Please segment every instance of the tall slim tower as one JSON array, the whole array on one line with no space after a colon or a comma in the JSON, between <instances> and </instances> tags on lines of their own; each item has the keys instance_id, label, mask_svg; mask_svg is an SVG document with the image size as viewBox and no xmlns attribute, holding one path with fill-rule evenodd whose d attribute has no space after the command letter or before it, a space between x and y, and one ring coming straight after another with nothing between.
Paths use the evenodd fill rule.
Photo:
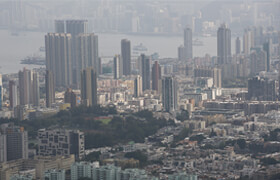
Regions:
<instances>
[{"instance_id":1,"label":"tall slim tower","mask_svg":"<svg viewBox=\"0 0 280 180\"><path fill-rule=\"evenodd\" d=\"M187 28L185 29L184 30L184 45L186 53L186 58L189 59L193 58L193 53L192 38L192 30L191 28Z\"/></svg>"},{"instance_id":2,"label":"tall slim tower","mask_svg":"<svg viewBox=\"0 0 280 180\"><path fill-rule=\"evenodd\" d=\"M18 89L16 84L15 81L11 80L9 82L9 95L10 107L11 109L15 108L18 104Z\"/></svg>"},{"instance_id":3,"label":"tall slim tower","mask_svg":"<svg viewBox=\"0 0 280 180\"><path fill-rule=\"evenodd\" d=\"M159 64L158 65L158 61L155 61L155 62L152 67L152 89L158 91L159 91L159 84L161 77L161 68Z\"/></svg>"},{"instance_id":4,"label":"tall slim tower","mask_svg":"<svg viewBox=\"0 0 280 180\"><path fill-rule=\"evenodd\" d=\"M251 50L251 48L253 48L255 43L254 42L254 33L253 31L249 29L245 29L243 36L243 51L245 55L249 55Z\"/></svg>"},{"instance_id":5,"label":"tall slim tower","mask_svg":"<svg viewBox=\"0 0 280 180\"><path fill-rule=\"evenodd\" d=\"M66 33L70 33L72 37L71 46L71 51L72 61L71 61L73 73L73 83L76 85L80 84L79 83L79 77L80 71L79 67L76 66L80 63L78 63L80 60L77 55L77 51L76 50L78 45L77 44L77 39L76 37L80 34L84 34L88 33L88 21L86 20L66 20L66 26L65 24L66 29Z\"/></svg>"},{"instance_id":6,"label":"tall slim tower","mask_svg":"<svg viewBox=\"0 0 280 180\"><path fill-rule=\"evenodd\" d=\"M122 77L123 73L123 60L121 56L120 55L116 55L114 58L114 79L118 79Z\"/></svg>"},{"instance_id":7,"label":"tall slim tower","mask_svg":"<svg viewBox=\"0 0 280 180\"><path fill-rule=\"evenodd\" d=\"M97 105L97 75L94 69L92 68L87 68L83 70L81 74L81 96L83 103L87 105L88 106L92 106Z\"/></svg>"},{"instance_id":8,"label":"tall slim tower","mask_svg":"<svg viewBox=\"0 0 280 180\"><path fill-rule=\"evenodd\" d=\"M65 21L63 20L55 20L55 33L65 33L66 32L65 25Z\"/></svg>"},{"instance_id":9,"label":"tall slim tower","mask_svg":"<svg viewBox=\"0 0 280 180\"><path fill-rule=\"evenodd\" d=\"M80 34L76 36L76 42L75 42L77 46L76 47L76 78L78 79L82 70L88 67L93 67L97 73L98 74L100 74L100 64L98 52L98 36L92 33L88 34Z\"/></svg>"},{"instance_id":10,"label":"tall slim tower","mask_svg":"<svg viewBox=\"0 0 280 180\"><path fill-rule=\"evenodd\" d=\"M123 75L125 75L126 76L131 74L131 44L129 40L125 39L124 39L122 40L121 41L121 55L123 59Z\"/></svg>"},{"instance_id":11,"label":"tall slim tower","mask_svg":"<svg viewBox=\"0 0 280 180\"><path fill-rule=\"evenodd\" d=\"M150 87L150 78L151 80L150 75L150 57L147 56L143 54L141 54L140 58L141 64L141 68L142 84L142 90L144 91L148 89L149 91Z\"/></svg>"},{"instance_id":12,"label":"tall slim tower","mask_svg":"<svg viewBox=\"0 0 280 180\"><path fill-rule=\"evenodd\" d=\"M235 52L237 55L241 53L241 42L239 38L240 37L237 37L235 43L235 51L237 52Z\"/></svg>"},{"instance_id":13,"label":"tall slim tower","mask_svg":"<svg viewBox=\"0 0 280 180\"><path fill-rule=\"evenodd\" d=\"M134 82L134 97L138 97L142 95L142 77L138 75L135 79Z\"/></svg>"},{"instance_id":14,"label":"tall slim tower","mask_svg":"<svg viewBox=\"0 0 280 180\"><path fill-rule=\"evenodd\" d=\"M218 30L217 33L217 48L218 64L221 65L226 64L230 64L231 62L231 32L229 28L224 24L222 24Z\"/></svg>"},{"instance_id":15,"label":"tall slim tower","mask_svg":"<svg viewBox=\"0 0 280 180\"><path fill-rule=\"evenodd\" d=\"M49 33L45 36L46 58L46 69L53 72L53 73L55 80L55 85L58 87L66 87L72 84L72 73L71 60L72 56L71 51L71 38L72 40L71 34L57 33Z\"/></svg>"},{"instance_id":16,"label":"tall slim tower","mask_svg":"<svg viewBox=\"0 0 280 180\"><path fill-rule=\"evenodd\" d=\"M3 88L2 85L3 87L2 82L2 76L0 73L0 109L2 109L3 93Z\"/></svg>"},{"instance_id":17,"label":"tall slim tower","mask_svg":"<svg viewBox=\"0 0 280 180\"><path fill-rule=\"evenodd\" d=\"M19 71L18 75L19 77L19 89L20 101L20 105L28 105L33 104L34 106L38 106L39 104L39 79L38 74L32 71L28 70L24 68L24 70L23 71Z\"/></svg>"},{"instance_id":18,"label":"tall slim tower","mask_svg":"<svg viewBox=\"0 0 280 180\"><path fill-rule=\"evenodd\" d=\"M162 103L165 111L170 112L170 111L174 111L177 109L178 103L177 105L178 99L178 95L177 91L178 91L177 87L177 83L175 78L173 77L164 77L162 81Z\"/></svg>"},{"instance_id":19,"label":"tall slim tower","mask_svg":"<svg viewBox=\"0 0 280 180\"><path fill-rule=\"evenodd\" d=\"M55 87L54 82L54 76L52 72L52 71L47 70L46 73L45 79L46 95L46 107L51 107L51 106L55 101L55 90L54 85Z\"/></svg>"},{"instance_id":20,"label":"tall slim tower","mask_svg":"<svg viewBox=\"0 0 280 180\"><path fill-rule=\"evenodd\" d=\"M264 42L263 49L266 53L266 62L267 72L269 72L270 68L270 54L271 48L270 50L271 45L270 47L270 41L269 41L265 43Z\"/></svg>"}]
</instances>

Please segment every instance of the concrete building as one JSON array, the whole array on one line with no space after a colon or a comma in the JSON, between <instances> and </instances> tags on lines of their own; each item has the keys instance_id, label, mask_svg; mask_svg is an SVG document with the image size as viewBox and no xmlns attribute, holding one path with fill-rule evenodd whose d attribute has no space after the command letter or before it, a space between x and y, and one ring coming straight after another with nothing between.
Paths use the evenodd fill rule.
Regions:
<instances>
[{"instance_id":1,"label":"concrete building","mask_svg":"<svg viewBox=\"0 0 280 180\"><path fill-rule=\"evenodd\" d=\"M186 59L189 60L187 59L192 59L193 57L193 47L192 42L193 44L192 37L192 29L190 28L185 28L184 31L184 45L186 52Z\"/></svg>"},{"instance_id":2,"label":"concrete building","mask_svg":"<svg viewBox=\"0 0 280 180\"><path fill-rule=\"evenodd\" d=\"M147 56L143 54L141 54L140 59L141 64L141 68L142 84L142 89L143 91L151 89L150 88L150 85L151 81L150 83L151 78L150 75L151 77L150 70L150 57Z\"/></svg>"},{"instance_id":3,"label":"concrete building","mask_svg":"<svg viewBox=\"0 0 280 180\"><path fill-rule=\"evenodd\" d=\"M237 37L235 43L235 51L236 55L237 55L241 53L241 42L239 38L240 37Z\"/></svg>"},{"instance_id":4,"label":"concrete building","mask_svg":"<svg viewBox=\"0 0 280 180\"><path fill-rule=\"evenodd\" d=\"M143 94L142 87L142 77L138 75L135 79L134 82L134 97L139 97Z\"/></svg>"},{"instance_id":5,"label":"concrete building","mask_svg":"<svg viewBox=\"0 0 280 180\"><path fill-rule=\"evenodd\" d=\"M75 162L75 163L71 165L71 180L77 180L82 177L85 177L93 179L92 178L93 174L92 169L97 165L93 163L83 162Z\"/></svg>"},{"instance_id":6,"label":"concrete building","mask_svg":"<svg viewBox=\"0 0 280 180\"><path fill-rule=\"evenodd\" d=\"M218 63L219 65L230 64L231 62L231 32L229 28L224 24L222 24L219 28L217 32L217 53Z\"/></svg>"},{"instance_id":7,"label":"concrete building","mask_svg":"<svg viewBox=\"0 0 280 180\"><path fill-rule=\"evenodd\" d=\"M65 170L58 170L54 169L50 169L46 171L44 177L46 178L44 179L53 180L65 180Z\"/></svg>"},{"instance_id":8,"label":"concrete building","mask_svg":"<svg viewBox=\"0 0 280 180\"><path fill-rule=\"evenodd\" d=\"M254 41L254 33L253 31L249 29L245 29L243 36L243 52L245 55L249 55L251 50L251 48L255 47L254 44L255 44Z\"/></svg>"},{"instance_id":9,"label":"concrete building","mask_svg":"<svg viewBox=\"0 0 280 180\"><path fill-rule=\"evenodd\" d=\"M24 129L23 127L14 126L13 124L2 124L0 128L0 145L1 143L0 152L0 162L4 162L9 161L21 159L28 159L28 134Z\"/></svg>"},{"instance_id":10,"label":"concrete building","mask_svg":"<svg viewBox=\"0 0 280 180\"><path fill-rule=\"evenodd\" d=\"M113 67L114 79L120 79L123 75L124 70L123 67L124 66L123 63L124 63L122 57L119 55L115 55L114 59L113 60L114 65Z\"/></svg>"},{"instance_id":11,"label":"concrete building","mask_svg":"<svg viewBox=\"0 0 280 180\"><path fill-rule=\"evenodd\" d=\"M79 131L80 130L72 130L58 129L54 130L40 129L38 132L38 145L39 149L38 154L42 156L62 156L67 155L74 154L76 159L81 159L83 156L84 158L85 148L84 133Z\"/></svg>"},{"instance_id":12,"label":"concrete building","mask_svg":"<svg viewBox=\"0 0 280 180\"><path fill-rule=\"evenodd\" d=\"M97 75L94 69L92 68L87 68L83 70L81 76L81 95L82 103L88 106L98 105L97 104Z\"/></svg>"},{"instance_id":13,"label":"concrete building","mask_svg":"<svg viewBox=\"0 0 280 180\"><path fill-rule=\"evenodd\" d=\"M10 180L33 180L33 176L31 175L14 175L10 177Z\"/></svg>"},{"instance_id":14,"label":"concrete building","mask_svg":"<svg viewBox=\"0 0 280 180\"><path fill-rule=\"evenodd\" d=\"M18 75L19 79L19 91L20 101L20 105L31 105L38 106L39 104L40 97L39 96L39 79L38 74L30 70L24 68L23 71L19 71Z\"/></svg>"},{"instance_id":15,"label":"concrete building","mask_svg":"<svg viewBox=\"0 0 280 180\"><path fill-rule=\"evenodd\" d=\"M80 34L76 36L76 61L76 67L75 71L76 73L75 75L78 80L80 76L80 72L84 69L90 67L94 68L94 69L98 76L99 75L101 71L100 70L99 52L98 41L98 36L92 33L88 34Z\"/></svg>"},{"instance_id":16,"label":"concrete building","mask_svg":"<svg viewBox=\"0 0 280 180\"><path fill-rule=\"evenodd\" d=\"M121 56L123 60L123 64L121 65L123 65L122 70L123 68L123 75L125 75L126 76L131 74L131 44L129 40L125 39L121 40Z\"/></svg>"},{"instance_id":17,"label":"concrete building","mask_svg":"<svg viewBox=\"0 0 280 180\"><path fill-rule=\"evenodd\" d=\"M152 67L152 89L159 92L160 88L161 72L161 67L158 62L159 61L155 61L155 62Z\"/></svg>"},{"instance_id":18,"label":"concrete building","mask_svg":"<svg viewBox=\"0 0 280 180\"><path fill-rule=\"evenodd\" d=\"M53 73L56 87L67 87L72 84L72 56L71 51L72 51L71 47L72 38L71 34L60 33L49 33L45 36L46 58L46 69L52 72Z\"/></svg>"},{"instance_id":19,"label":"concrete building","mask_svg":"<svg viewBox=\"0 0 280 180\"><path fill-rule=\"evenodd\" d=\"M267 55L265 51L261 50L261 48L254 48L251 53L250 56L250 74L253 76L257 75L259 72L263 71L267 71Z\"/></svg>"},{"instance_id":20,"label":"concrete building","mask_svg":"<svg viewBox=\"0 0 280 180\"><path fill-rule=\"evenodd\" d=\"M177 94L178 88L177 83L175 77L164 77L162 81L162 102L164 110L168 112L177 110L178 102L178 92Z\"/></svg>"},{"instance_id":21,"label":"concrete building","mask_svg":"<svg viewBox=\"0 0 280 180\"><path fill-rule=\"evenodd\" d=\"M47 70L46 72L45 79L46 96L46 107L51 107L54 102L55 104L55 91L54 76L52 72L52 71Z\"/></svg>"},{"instance_id":22,"label":"concrete building","mask_svg":"<svg viewBox=\"0 0 280 180\"><path fill-rule=\"evenodd\" d=\"M71 106L71 108L73 108L77 106L77 97L76 92L75 94L71 88L68 88L65 93L64 96L64 101L65 103L69 103Z\"/></svg>"},{"instance_id":23,"label":"concrete building","mask_svg":"<svg viewBox=\"0 0 280 180\"><path fill-rule=\"evenodd\" d=\"M19 103L18 100L19 102L18 97L18 88L15 81L11 80L9 82L9 97L10 105L10 109L14 109Z\"/></svg>"}]
</instances>

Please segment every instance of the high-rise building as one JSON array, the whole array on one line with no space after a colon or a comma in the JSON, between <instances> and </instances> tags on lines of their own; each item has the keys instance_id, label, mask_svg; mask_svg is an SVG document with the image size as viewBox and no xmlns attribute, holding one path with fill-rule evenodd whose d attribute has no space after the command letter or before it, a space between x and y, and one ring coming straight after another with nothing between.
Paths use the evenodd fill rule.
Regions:
<instances>
[{"instance_id":1,"label":"high-rise building","mask_svg":"<svg viewBox=\"0 0 280 180\"><path fill-rule=\"evenodd\" d=\"M78 79L82 70L88 67L93 67L97 74L100 74L100 68L98 50L98 36L92 33L88 34L80 34L76 36L76 41L75 39L76 47L76 71L75 69L76 74L76 78Z\"/></svg>"},{"instance_id":2,"label":"high-rise building","mask_svg":"<svg viewBox=\"0 0 280 180\"><path fill-rule=\"evenodd\" d=\"M79 84L79 77L80 71L79 67L76 66L80 63L78 63L80 60L78 56L77 55L77 46L78 48L77 41L77 36L80 34L84 34L88 33L88 21L86 20L66 20L66 26L65 24L66 29L66 33L70 33L72 37L71 46L72 65L73 79L72 79L74 84L78 86Z\"/></svg>"},{"instance_id":3,"label":"high-rise building","mask_svg":"<svg viewBox=\"0 0 280 180\"><path fill-rule=\"evenodd\" d=\"M185 47L182 45L178 47L178 60L181 61L187 61L188 60L186 52L187 52L186 47Z\"/></svg>"},{"instance_id":4,"label":"high-rise building","mask_svg":"<svg viewBox=\"0 0 280 180\"><path fill-rule=\"evenodd\" d=\"M2 85L3 87L2 82L2 76L0 73L0 109L2 109L3 93L3 88Z\"/></svg>"},{"instance_id":5,"label":"high-rise building","mask_svg":"<svg viewBox=\"0 0 280 180\"><path fill-rule=\"evenodd\" d=\"M2 124L0 128L0 141L2 140L1 144L3 145L0 149L0 156L3 156L1 157L0 158L4 161L8 161L20 159L28 159L28 134L24 129L23 127L14 126L14 124Z\"/></svg>"},{"instance_id":6,"label":"high-rise building","mask_svg":"<svg viewBox=\"0 0 280 180\"><path fill-rule=\"evenodd\" d=\"M212 78L213 76L213 81L214 87L218 88L222 88L222 70L219 68L214 68L213 70L213 74Z\"/></svg>"},{"instance_id":7,"label":"high-rise building","mask_svg":"<svg viewBox=\"0 0 280 180\"><path fill-rule=\"evenodd\" d=\"M38 145L39 149L38 154L42 156L60 156L74 154L76 159L80 159L84 157L85 150L84 143L84 133L78 130L52 129L40 129L38 132Z\"/></svg>"},{"instance_id":8,"label":"high-rise building","mask_svg":"<svg viewBox=\"0 0 280 180\"><path fill-rule=\"evenodd\" d=\"M259 77L254 77L248 80L248 94L247 99L249 100L268 101L275 101L277 97L277 92L278 82L275 80L263 79Z\"/></svg>"},{"instance_id":9,"label":"high-rise building","mask_svg":"<svg viewBox=\"0 0 280 180\"><path fill-rule=\"evenodd\" d=\"M63 20L55 20L55 33L66 33L65 25L65 21Z\"/></svg>"},{"instance_id":10,"label":"high-rise building","mask_svg":"<svg viewBox=\"0 0 280 180\"><path fill-rule=\"evenodd\" d=\"M267 71L267 55L265 51L261 50L261 48L254 48L251 53L250 56L250 73L252 76L256 75L260 72L263 71Z\"/></svg>"},{"instance_id":11,"label":"high-rise building","mask_svg":"<svg viewBox=\"0 0 280 180\"><path fill-rule=\"evenodd\" d=\"M164 77L162 80L162 102L164 110L168 112L173 111L174 111L177 109L178 103L177 105L178 99L178 95L177 93L178 89L176 79L173 77Z\"/></svg>"},{"instance_id":12,"label":"high-rise building","mask_svg":"<svg viewBox=\"0 0 280 180\"><path fill-rule=\"evenodd\" d=\"M67 87L72 84L72 67L71 62L72 64L71 58L72 60L71 47L71 41L72 37L71 34L57 33L49 33L45 36L46 58L46 69L53 72L56 87Z\"/></svg>"},{"instance_id":13,"label":"high-rise building","mask_svg":"<svg viewBox=\"0 0 280 180\"><path fill-rule=\"evenodd\" d=\"M219 28L217 32L217 52L218 64L221 65L226 64L230 64L231 62L231 32L229 28L224 24L222 24Z\"/></svg>"},{"instance_id":14,"label":"high-rise building","mask_svg":"<svg viewBox=\"0 0 280 180\"><path fill-rule=\"evenodd\" d=\"M142 89L143 91L151 89L150 88L150 82L151 84L150 79L151 79L150 76L151 76L150 73L150 57L147 56L143 54L141 54L140 59L141 64L141 68L142 84Z\"/></svg>"},{"instance_id":15,"label":"high-rise building","mask_svg":"<svg viewBox=\"0 0 280 180\"><path fill-rule=\"evenodd\" d=\"M45 180L65 180L65 171L64 169L62 170L50 169L46 171L44 176L45 178Z\"/></svg>"},{"instance_id":16,"label":"high-rise building","mask_svg":"<svg viewBox=\"0 0 280 180\"><path fill-rule=\"evenodd\" d=\"M7 138L5 133L4 135L4 133L0 131L0 163L8 161L7 160Z\"/></svg>"},{"instance_id":17,"label":"high-rise building","mask_svg":"<svg viewBox=\"0 0 280 180\"><path fill-rule=\"evenodd\" d=\"M193 53L192 38L192 30L191 28L187 28L185 29L184 30L184 45L186 52L186 58L189 59L193 58Z\"/></svg>"},{"instance_id":18,"label":"high-rise building","mask_svg":"<svg viewBox=\"0 0 280 180\"><path fill-rule=\"evenodd\" d=\"M254 45L254 33L249 29L245 29L243 36L243 52L245 55L249 55L251 50L252 47L253 49Z\"/></svg>"},{"instance_id":19,"label":"high-rise building","mask_svg":"<svg viewBox=\"0 0 280 180\"><path fill-rule=\"evenodd\" d=\"M131 74L131 44L129 40L125 39L124 38L121 42L121 54L123 61L123 75L125 75L126 76Z\"/></svg>"},{"instance_id":20,"label":"high-rise building","mask_svg":"<svg viewBox=\"0 0 280 180\"><path fill-rule=\"evenodd\" d=\"M81 93L82 103L83 103L88 106L92 106L97 105L97 76L95 70L92 68L87 68L83 70L81 74Z\"/></svg>"},{"instance_id":21,"label":"high-rise building","mask_svg":"<svg viewBox=\"0 0 280 180\"><path fill-rule=\"evenodd\" d=\"M83 177L86 177L91 179L92 177L92 169L95 165L93 163L85 162L75 162L75 163L71 165L71 180L78 180Z\"/></svg>"},{"instance_id":22,"label":"high-rise building","mask_svg":"<svg viewBox=\"0 0 280 180\"><path fill-rule=\"evenodd\" d=\"M30 174L23 175L15 174L17 175L12 175L10 178L10 180L33 180L34 179L32 175Z\"/></svg>"},{"instance_id":23,"label":"high-rise building","mask_svg":"<svg viewBox=\"0 0 280 180\"><path fill-rule=\"evenodd\" d=\"M152 89L158 91L160 90L159 85L160 85L161 73L161 68L159 64L158 65L158 61L155 61L155 62L152 67Z\"/></svg>"},{"instance_id":24,"label":"high-rise building","mask_svg":"<svg viewBox=\"0 0 280 180\"><path fill-rule=\"evenodd\" d=\"M54 82L54 76L52 72L52 71L47 70L46 72L45 79L46 96L46 107L51 107L52 104L55 103L55 90L54 85L55 87Z\"/></svg>"},{"instance_id":25,"label":"high-rise building","mask_svg":"<svg viewBox=\"0 0 280 180\"><path fill-rule=\"evenodd\" d=\"M113 70L114 74L114 79L118 79L122 77L123 73L123 62L124 64L123 59L120 55L115 55L113 62L114 66Z\"/></svg>"},{"instance_id":26,"label":"high-rise building","mask_svg":"<svg viewBox=\"0 0 280 180\"><path fill-rule=\"evenodd\" d=\"M269 72L270 68L270 56L271 48L270 50L271 45L270 47L270 41L263 44L263 49L266 53L266 62L267 72Z\"/></svg>"},{"instance_id":27,"label":"high-rise building","mask_svg":"<svg viewBox=\"0 0 280 180\"><path fill-rule=\"evenodd\" d=\"M143 91L141 90L143 89L142 86L142 77L138 75L137 76L134 81L134 97L138 97L142 95Z\"/></svg>"},{"instance_id":28,"label":"high-rise building","mask_svg":"<svg viewBox=\"0 0 280 180\"><path fill-rule=\"evenodd\" d=\"M88 21L86 20L66 20L66 32L71 34L74 37L82 33L88 33Z\"/></svg>"},{"instance_id":29,"label":"high-rise building","mask_svg":"<svg viewBox=\"0 0 280 180\"><path fill-rule=\"evenodd\" d=\"M67 88L67 89L64 96L64 102L67 103L71 104L71 108L73 108L77 106L77 96L73 91L71 88Z\"/></svg>"},{"instance_id":30,"label":"high-rise building","mask_svg":"<svg viewBox=\"0 0 280 180\"><path fill-rule=\"evenodd\" d=\"M236 52L234 53L239 54L241 53L241 42L239 38L240 37L237 37L235 43L236 47L235 45L235 50Z\"/></svg>"},{"instance_id":31,"label":"high-rise building","mask_svg":"<svg viewBox=\"0 0 280 180\"><path fill-rule=\"evenodd\" d=\"M10 108L13 109L18 105L18 88L15 82L16 81L10 80L9 83L9 94Z\"/></svg>"},{"instance_id":32,"label":"high-rise building","mask_svg":"<svg viewBox=\"0 0 280 180\"><path fill-rule=\"evenodd\" d=\"M19 77L19 89L20 101L20 105L31 105L31 104L38 107L40 98L39 95L39 78L37 73L26 69L24 67L23 71L19 71L18 75Z\"/></svg>"}]
</instances>

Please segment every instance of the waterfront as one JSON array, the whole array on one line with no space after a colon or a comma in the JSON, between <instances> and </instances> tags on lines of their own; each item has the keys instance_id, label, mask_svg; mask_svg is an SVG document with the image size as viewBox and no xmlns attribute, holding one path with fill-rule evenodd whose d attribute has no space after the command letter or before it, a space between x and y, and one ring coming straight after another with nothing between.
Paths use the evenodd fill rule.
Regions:
<instances>
[{"instance_id":1,"label":"waterfront","mask_svg":"<svg viewBox=\"0 0 280 180\"><path fill-rule=\"evenodd\" d=\"M10 31L6 30L0 30L0 47L1 51L0 56L0 73L4 74L9 73L15 73L24 67L30 68L39 66L35 66L20 64L20 60L35 53L45 55L41 52L39 52L39 48L44 45L44 35L47 33L39 32L23 32L16 36L12 36ZM99 41L99 56L104 57L113 56L120 53L120 43L121 39L126 38L130 40L132 47L141 43L148 48L147 54L151 54L157 52L161 58L171 57L172 58L177 57L177 47L183 44L183 37L175 36L139 36L135 35L115 34L108 34L98 33ZM216 47L216 37L198 37L203 42L204 46L193 46L194 56L203 56L207 53L212 56L216 56L217 52ZM232 38L232 50L234 53L234 41Z\"/></svg>"}]
</instances>

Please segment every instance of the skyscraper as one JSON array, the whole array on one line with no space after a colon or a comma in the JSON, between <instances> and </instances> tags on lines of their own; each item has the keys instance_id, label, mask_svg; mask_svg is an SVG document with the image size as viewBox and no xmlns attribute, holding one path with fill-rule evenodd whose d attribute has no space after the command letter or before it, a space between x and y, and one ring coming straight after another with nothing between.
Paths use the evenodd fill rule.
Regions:
<instances>
[{"instance_id":1,"label":"skyscraper","mask_svg":"<svg viewBox=\"0 0 280 180\"><path fill-rule=\"evenodd\" d=\"M186 58L189 59L193 58L193 53L192 38L192 30L191 28L187 28L185 29L184 30L184 45L186 52Z\"/></svg>"},{"instance_id":2,"label":"skyscraper","mask_svg":"<svg viewBox=\"0 0 280 180\"><path fill-rule=\"evenodd\" d=\"M144 91L148 89L150 89L150 78L151 80L150 75L150 57L147 56L143 54L140 55L141 68L142 84L142 90Z\"/></svg>"},{"instance_id":3,"label":"skyscraper","mask_svg":"<svg viewBox=\"0 0 280 180\"><path fill-rule=\"evenodd\" d=\"M250 56L250 74L253 76L257 75L259 72L263 71L267 71L267 53L259 48L254 48L251 53Z\"/></svg>"},{"instance_id":4,"label":"skyscraper","mask_svg":"<svg viewBox=\"0 0 280 180\"><path fill-rule=\"evenodd\" d=\"M66 32L71 34L74 37L82 33L88 33L88 21L86 20L66 20Z\"/></svg>"},{"instance_id":5,"label":"skyscraper","mask_svg":"<svg viewBox=\"0 0 280 180\"><path fill-rule=\"evenodd\" d=\"M0 131L0 139L2 139L2 145L5 147L3 148L2 149L2 155L7 156L1 160L7 160L8 161L20 159L28 159L28 134L24 129L23 127L14 126L13 124L3 124L2 126L1 124ZM3 137L7 139L4 141Z\"/></svg>"},{"instance_id":6,"label":"skyscraper","mask_svg":"<svg viewBox=\"0 0 280 180\"><path fill-rule=\"evenodd\" d=\"M75 69L76 75L75 74L77 80L78 79L82 70L88 67L93 67L97 74L101 73L100 72L100 64L98 52L98 36L92 33L90 34L80 34L76 36L76 55L76 71Z\"/></svg>"},{"instance_id":7,"label":"skyscraper","mask_svg":"<svg viewBox=\"0 0 280 180\"><path fill-rule=\"evenodd\" d=\"M65 33L66 32L65 29L66 31L65 26L65 21L63 20L55 20L55 33Z\"/></svg>"},{"instance_id":8,"label":"skyscraper","mask_svg":"<svg viewBox=\"0 0 280 180\"><path fill-rule=\"evenodd\" d=\"M161 77L161 68L159 64L158 65L158 61L155 61L155 62L152 67L152 89L158 91L159 91L159 84Z\"/></svg>"},{"instance_id":9,"label":"skyscraper","mask_svg":"<svg viewBox=\"0 0 280 180\"><path fill-rule=\"evenodd\" d=\"M251 50L251 48L255 47L254 46L254 35L253 31L249 29L245 29L243 36L243 51L245 55L249 55Z\"/></svg>"},{"instance_id":10,"label":"skyscraper","mask_svg":"<svg viewBox=\"0 0 280 180\"><path fill-rule=\"evenodd\" d=\"M267 42L263 44L263 49L266 53L266 62L267 72L269 72L270 68L270 50L271 52L270 48L271 46L270 45L270 41Z\"/></svg>"},{"instance_id":11,"label":"skyscraper","mask_svg":"<svg viewBox=\"0 0 280 180\"><path fill-rule=\"evenodd\" d=\"M224 24L222 24L219 28L217 32L217 52L218 64L221 65L226 64L230 64L231 62L231 32L229 28Z\"/></svg>"},{"instance_id":12,"label":"skyscraper","mask_svg":"<svg viewBox=\"0 0 280 180\"><path fill-rule=\"evenodd\" d=\"M135 79L134 82L134 97L138 97L142 95L142 77L138 75Z\"/></svg>"},{"instance_id":13,"label":"skyscraper","mask_svg":"<svg viewBox=\"0 0 280 180\"><path fill-rule=\"evenodd\" d=\"M122 77L123 73L123 60L121 56L119 55L115 55L114 60L114 79L118 79Z\"/></svg>"},{"instance_id":14,"label":"skyscraper","mask_svg":"<svg viewBox=\"0 0 280 180\"><path fill-rule=\"evenodd\" d=\"M178 60L181 61L187 61L188 60L186 52L187 52L186 47L185 47L182 45L178 47Z\"/></svg>"},{"instance_id":15,"label":"skyscraper","mask_svg":"<svg viewBox=\"0 0 280 180\"><path fill-rule=\"evenodd\" d=\"M17 84L16 86L15 81L11 80L9 82L9 95L10 107L11 109L15 108L18 104L18 95Z\"/></svg>"},{"instance_id":16,"label":"skyscraper","mask_svg":"<svg viewBox=\"0 0 280 180\"><path fill-rule=\"evenodd\" d=\"M123 61L123 75L125 75L126 76L131 74L131 44L129 40L125 39L124 39L122 40L121 41L121 54Z\"/></svg>"},{"instance_id":17,"label":"skyscraper","mask_svg":"<svg viewBox=\"0 0 280 180\"><path fill-rule=\"evenodd\" d=\"M173 111L175 111L177 108L178 97L177 94L178 89L177 88L177 83L175 78L173 77L164 77L162 80L162 102L164 110L168 112Z\"/></svg>"},{"instance_id":18,"label":"skyscraper","mask_svg":"<svg viewBox=\"0 0 280 180\"><path fill-rule=\"evenodd\" d=\"M67 103L71 104L71 108L73 108L77 106L77 96L73 91L71 88L67 88L67 89L64 96L64 102Z\"/></svg>"},{"instance_id":19,"label":"skyscraper","mask_svg":"<svg viewBox=\"0 0 280 180\"><path fill-rule=\"evenodd\" d=\"M55 101L55 94L54 81L54 77L52 71L47 70L46 73L45 79L46 95L46 107L51 107L51 106Z\"/></svg>"},{"instance_id":20,"label":"skyscraper","mask_svg":"<svg viewBox=\"0 0 280 180\"><path fill-rule=\"evenodd\" d=\"M72 37L71 46L72 65L73 77L73 83L78 86L79 84L79 75L81 71L77 65L81 63L79 63L80 60L78 55L77 57L77 47L78 49L77 40L77 36L80 34L84 34L88 33L88 21L86 20L66 20L66 26L65 24L66 29L66 33L70 33Z\"/></svg>"},{"instance_id":21,"label":"skyscraper","mask_svg":"<svg viewBox=\"0 0 280 180\"><path fill-rule=\"evenodd\" d=\"M55 84L58 87L67 87L72 84L72 69L71 60L72 56L71 51L71 41L72 37L71 34L57 33L49 33L45 36L46 58L46 69L52 72L54 76Z\"/></svg>"},{"instance_id":22,"label":"skyscraper","mask_svg":"<svg viewBox=\"0 0 280 180\"><path fill-rule=\"evenodd\" d=\"M82 103L87 104L85 105L89 106L97 105L97 76L95 70L92 68L87 68L83 70L81 74L81 93Z\"/></svg>"},{"instance_id":23,"label":"skyscraper","mask_svg":"<svg viewBox=\"0 0 280 180\"><path fill-rule=\"evenodd\" d=\"M236 48L235 47L236 54L240 54L241 52L241 42L239 38L240 37L237 37L235 42Z\"/></svg>"},{"instance_id":24,"label":"skyscraper","mask_svg":"<svg viewBox=\"0 0 280 180\"><path fill-rule=\"evenodd\" d=\"M0 109L2 109L3 93L3 90L2 85L3 87L2 82L2 76L0 73Z\"/></svg>"},{"instance_id":25,"label":"skyscraper","mask_svg":"<svg viewBox=\"0 0 280 180\"><path fill-rule=\"evenodd\" d=\"M33 104L34 106L38 106L39 104L40 97L39 96L39 79L38 74L32 71L28 70L24 68L23 71L19 71L18 75L19 77L19 89L20 101L20 105L28 105Z\"/></svg>"}]
</instances>

